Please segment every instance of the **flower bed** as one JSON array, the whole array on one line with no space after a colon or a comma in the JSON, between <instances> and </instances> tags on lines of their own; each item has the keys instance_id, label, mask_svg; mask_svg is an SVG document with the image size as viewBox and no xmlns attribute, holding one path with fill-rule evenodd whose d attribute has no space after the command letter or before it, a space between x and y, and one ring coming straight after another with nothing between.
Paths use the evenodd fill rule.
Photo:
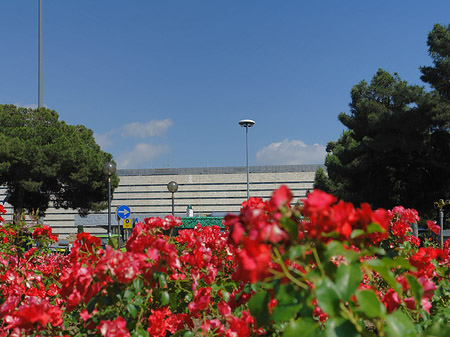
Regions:
<instances>
[{"instance_id":1,"label":"flower bed","mask_svg":"<svg viewBox=\"0 0 450 337\"><path fill-rule=\"evenodd\" d=\"M56 240L48 226L36 226L30 240L39 240L39 246L26 251L18 242L18 233L26 231L18 224L4 224L0 229L0 336L20 335L59 336L192 336L196 335L215 336L450 336L448 299L450 295L448 246L438 250L430 240L420 240L412 235L411 224L419 220L417 212L399 206L390 211L379 209L373 211L367 203L357 208L320 191L310 193L302 206L289 207L293 196L286 187L280 187L266 203L256 197L243 203L240 214L225 216L226 232L215 226L180 229L176 237L164 235L182 224L179 217L149 218L136 226L123 252L108 246L101 248L99 239L84 233L79 233L70 254L65 256L50 252L47 247ZM437 230L429 221L430 230Z\"/></svg>"}]
</instances>

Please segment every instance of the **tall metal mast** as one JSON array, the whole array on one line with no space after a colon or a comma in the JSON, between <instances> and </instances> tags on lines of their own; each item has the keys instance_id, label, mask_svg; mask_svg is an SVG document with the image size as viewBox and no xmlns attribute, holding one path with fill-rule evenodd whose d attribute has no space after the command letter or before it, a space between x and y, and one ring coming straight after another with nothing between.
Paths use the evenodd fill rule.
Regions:
<instances>
[{"instance_id":1,"label":"tall metal mast","mask_svg":"<svg viewBox=\"0 0 450 337\"><path fill-rule=\"evenodd\" d=\"M39 13L38 18L39 24L38 41L39 39L38 56L39 60L38 61L38 106L39 108L43 107L43 62L42 57L43 59L42 37L42 0L39 0Z\"/></svg>"}]
</instances>

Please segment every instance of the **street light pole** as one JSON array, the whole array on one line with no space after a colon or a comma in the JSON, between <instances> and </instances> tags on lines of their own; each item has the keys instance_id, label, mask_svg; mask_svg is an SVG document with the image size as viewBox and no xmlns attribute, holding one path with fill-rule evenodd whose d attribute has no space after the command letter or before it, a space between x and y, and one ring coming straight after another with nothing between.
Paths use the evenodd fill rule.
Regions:
<instances>
[{"instance_id":1,"label":"street light pole","mask_svg":"<svg viewBox=\"0 0 450 337\"><path fill-rule=\"evenodd\" d=\"M42 36L42 0L39 0L38 19L38 26L39 24L38 31L38 108L44 107L43 106L43 59L42 61L43 55L43 48L42 43L43 45Z\"/></svg>"},{"instance_id":2,"label":"street light pole","mask_svg":"<svg viewBox=\"0 0 450 337\"><path fill-rule=\"evenodd\" d=\"M103 166L102 170L104 174L108 176L108 237L111 237L111 177L116 171L116 167L114 163L112 162L106 162Z\"/></svg>"},{"instance_id":3,"label":"street light pole","mask_svg":"<svg viewBox=\"0 0 450 337\"><path fill-rule=\"evenodd\" d=\"M444 228L444 213L443 208L448 205L450 205L450 200L446 200L440 199L439 201L435 202L434 201L434 206L439 209L439 215L440 235L440 248L443 249L443 245L444 233L443 234Z\"/></svg>"},{"instance_id":4,"label":"street light pole","mask_svg":"<svg viewBox=\"0 0 450 337\"><path fill-rule=\"evenodd\" d=\"M253 126L255 123L255 121L249 119L245 119L240 121L239 120L239 125L246 128L246 159L247 179L247 201L249 198L249 171L248 152L248 128Z\"/></svg>"},{"instance_id":5,"label":"street light pole","mask_svg":"<svg viewBox=\"0 0 450 337\"><path fill-rule=\"evenodd\" d=\"M177 192L178 188L178 184L174 181L172 181L167 184L168 191L169 190L172 194L172 216L174 216L174 193Z\"/></svg>"}]
</instances>

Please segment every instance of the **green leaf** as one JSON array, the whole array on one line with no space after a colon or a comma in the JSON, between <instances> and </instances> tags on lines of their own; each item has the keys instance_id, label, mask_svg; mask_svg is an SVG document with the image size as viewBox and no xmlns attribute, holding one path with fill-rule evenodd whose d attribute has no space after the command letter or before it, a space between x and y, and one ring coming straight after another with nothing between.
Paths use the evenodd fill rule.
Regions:
<instances>
[{"instance_id":1,"label":"green leaf","mask_svg":"<svg viewBox=\"0 0 450 337\"><path fill-rule=\"evenodd\" d=\"M363 276L359 265L355 264L351 264L347 265L342 263L337 270L335 282L337 289L341 299L345 302L349 299L352 294L357 290L361 282Z\"/></svg>"},{"instance_id":2,"label":"green leaf","mask_svg":"<svg viewBox=\"0 0 450 337\"><path fill-rule=\"evenodd\" d=\"M409 270L413 269L412 268L412 267L408 260L406 258L399 256L397 256L392 262L391 266L394 268L401 268Z\"/></svg>"},{"instance_id":3,"label":"green leaf","mask_svg":"<svg viewBox=\"0 0 450 337\"><path fill-rule=\"evenodd\" d=\"M294 246L289 249L288 256L290 260L295 260L299 258L300 257L305 255L307 250L307 246L301 245L298 245Z\"/></svg>"},{"instance_id":4,"label":"green leaf","mask_svg":"<svg viewBox=\"0 0 450 337\"><path fill-rule=\"evenodd\" d=\"M377 223L372 223L367 226L367 233L371 234L374 233L383 233L386 231Z\"/></svg>"},{"instance_id":5,"label":"green leaf","mask_svg":"<svg viewBox=\"0 0 450 337\"><path fill-rule=\"evenodd\" d=\"M136 292L138 292L142 289L143 285L143 283L142 279L138 278L137 278L133 280L133 285L136 290Z\"/></svg>"},{"instance_id":6,"label":"green leaf","mask_svg":"<svg viewBox=\"0 0 450 337\"><path fill-rule=\"evenodd\" d=\"M325 336L330 337L359 337L360 335L353 324L349 321L342 318L331 318L327 321L325 333Z\"/></svg>"},{"instance_id":7,"label":"green leaf","mask_svg":"<svg viewBox=\"0 0 450 337\"><path fill-rule=\"evenodd\" d=\"M387 315L385 319L386 323L386 329L390 336L395 337L417 337L417 332L411 320L404 313L398 310L391 314L392 315Z\"/></svg>"},{"instance_id":8,"label":"green leaf","mask_svg":"<svg viewBox=\"0 0 450 337\"><path fill-rule=\"evenodd\" d=\"M131 337L148 337L149 335L147 331L141 327L139 327L139 328L135 330L131 333Z\"/></svg>"},{"instance_id":9,"label":"green leaf","mask_svg":"<svg viewBox=\"0 0 450 337\"><path fill-rule=\"evenodd\" d=\"M386 311L384 306L379 300L377 296L373 291L369 290L363 290L355 293L359 306L359 310L365 314L369 318L379 318L384 316Z\"/></svg>"},{"instance_id":10,"label":"green leaf","mask_svg":"<svg viewBox=\"0 0 450 337\"><path fill-rule=\"evenodd\" d=\"M192 293L187 293L184 298L185 302L189 302L188 303L192 301L193 295Z\"/></svg>"},{"instance_id":11,"label":"green leaf","mask_svg":"<svg viewBox=\"0 0 450 337\"><path fill-rule=\"evenodd\" d=\"M119 245L118 241L118 237L109 237L108 241L108 245L109 245L115 249L118 249Z\"/></svg>"},{"instance_id":12,"label":"green leaf","mask_svg":"<svg viewBox=\"0 0 450 337\"><path fill-rule=\"evenodd\" d=\"M230 293L226 290L222 288L219 290L222 298L224 302L228 302L230 297Z\"/></svg>"},{"instance_id":13,"label":"green leaf","mask_svg":"<svg viewBox=\"0 0 450 337\"><path fill-rule=\"evenodd\" d=\"M427 332L426 336L441 337L446 337L450 336L450 328L448 325L448 321L446 322L434 322L432 326L430 326L428 330L427 328Z\"/></svg>"},{"instance_id":14,"label":"green leaf","mask_svg":"<svg viewBox=\"0 0 450 337\"><path fill-rule=\"evenodd\" d=\"M420 305L423 294L423 287L415 277L411 275L406 275L406 278L410 286L411 291L413 295L417 307L420 308Z\"/></svg>"},{"instance_id":15,"label":"green leaf","mask_svg":"<svg viewBox=\"0 0 450 337\"><path fill-rule=\"evenodd\" d=\"M144 298L141 296L136 296L134 297L134 301L133 303L137 306L142 306L144 303Z\"/></svg>"},{"instance_id":16,"label":"green leaf","mask_svg":"<svg viewBox=\"0 0 450 337\"><path fill-rule=\"evenodd\" d=\"M133 318L136 318L138 313L138 312L135 305L131 303L129 303L126 307L127 310Z\"/></svg>"},{"instance_id":17,"label":"green leaf","mask_svg":"<svg viewBox=\"0 0 450 337\"><path fill-rule=\"evenodd\" d=\"M353 250L351 250L344 248L341 242L335 240L330 242L327 246L327 253L326 251L327 260L329 260L334 256L343 256L350 263L359 259L359 254Z\"/></svg>"},{"instance_id":18,"label":"green leaf","mask_svg":"<svg viewBox=\"0 0 450 337\"><path fill-rule=\"evenodd\" d=\"M361 229L356 229L354 230L353 230L350 236L351 240L352 239L356 238L365 234L365 231Z\"/></svg>"},{"instance_id":19,"label":"green leaf","mask_svg":"<svg viewBox=\"0 0 450 337\"><path fill-rule=\"evenodd\" d=\"M379 273L383 278L389 285L391 287L398 293L401 293L402 289L401 290L401 285L396 281L395 274L391 271L390 266L391 262L387 258L383 258L383 260L378 259L374 259L366 261L366 265L371 269Z\"/></svg>"},{"instance_id":20,"label":"green leaf","mask_svg":"<svg viewBox=\"0 0 450 337\"><path fill-rule=\"evenodd\" d=\"M163 273L159 273L158 278L159 285L161 288L165 288L167 284L166 279L166 275Z\"/></svg>"},{"instance_id":21,"label":"green leaf","mask_svg":"<svg viewBox=\"0 0 450 337\"><path fill-rule=\"evenodd\" d=\"M170 300L170 296L168 292L166 291L162 291L161 294L161 305L164 306L168 304Z\"/></svg>"},{"instance_id":22,"label":"green leaf","mask_svg":"<svg viewBox=\"0 0 450 337\"><path fill-rule=\"evenodd\" d=\"M290 218L286 217L283 216L280 222L282 226L288 233L291 240L293 241L297 240L298 236L298 224Z\"/></svg>"},{"instance_id":23,"label":"green leaf","mask_svg":"<svg viewBox=\"0 0 450 337\"><path fill-rule=\"evenodd\" d=\"M280 286L275 295L275 299L277 300L277 306L273 310L272 318L275 323L288 321L290 319L295 316L302 306L298 290L294 288L293 284L287 284Z\"/></svg>"},{"instance_id":24,"label":"green leaf","mask_svg":"<svg viewBox=\"0 0 450 337\"><path fill-rule=\"evenodd\" d=\"M266 325L269 321L268 303L270 299L269 295L266 291L262 291L253 295L251 299L249 300L248 305L251 314L256 320L258 326Z\"/></svg>"},{"instance_id":25,"label":"green leaf","mask_svg":"<svg viewBox=\"0 0 450 337\"><path fill-rule=\"evenodd\" d=\"M128 289L126 289L124 293L124 299L128 301L129 303L132 300L135 295L134 292L133 292Z\"/></svg>"},{"instance_id":26,"label":"green leaf","mask_svg":"<svg viewBox=\"0 0 450 337\"><path fill-rule=\"evenodd\" d=\"M294 321L293 320L286 326L282 337L296 337L300 336L305 337L316 337L320 334L320 330L318 324L314 320L309 318L303 319L300 318Z\"/></svg>"},{"instance_id":27,"label":"green leaf","mask_svg":"<svg viewBox=\"0 0 450 337\"><path fill-rule=\"evenodd\" d=\"M335 316L338 313L340 300L339 299L339 295L335 285L328 277L320 279L315 284L315 292L318 303L320 308L326 313L331 316Z\"/></svg>"}]
</instances>

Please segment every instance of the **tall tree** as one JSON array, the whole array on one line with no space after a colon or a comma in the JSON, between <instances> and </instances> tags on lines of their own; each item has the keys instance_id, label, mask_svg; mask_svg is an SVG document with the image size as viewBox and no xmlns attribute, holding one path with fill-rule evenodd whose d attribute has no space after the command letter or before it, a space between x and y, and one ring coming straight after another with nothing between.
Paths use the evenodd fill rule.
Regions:
<instances>
[{"instance_id":1,"label":"tall tree","mask_svg":"<svg viewBox=\"0 0 450 337\"><path fill-rule=\"evenodd\" d=\"M92 130L88 129L82 125L69 125L59 119L57 112L44 108L34 109L18 108L12 105L0 105L0 185L6 185L8 195L7 202L14 206L16 213L20 213L24 210L38 211L42 216L49 206L76 209L81 214L85 214L91 210L98 210L107 207L108 191L107 179L102 172L102 167L105 162L112 160L112 155L102 151L95 141ZM111 180L112 190L118 186L119 179L115 174Z\"/></svg>"},{"instance_id":2,"label":"tall tree","mask_svg":"<svg viewBox=\"0 0 450 337\"><path fill-rule=\"evenodd\" d=\"M429 48L429 53L433 61L434 67L426 66L420 67L422 74L421 78L424 82L428 83L439 93L441 98L448 103L450 102L450 24L446 27L436 23L428 36L427 44Z\"/></svg>"},{"instance_id":3,"label":"tall tree","mask_svg":"<svg viewBox=\"0 0 450 337\"><path fill-rule=\"evenodd\" d=\"M436 107L434 119L435 123L444 131L449 131L450 127L450 25L446 27L436 23L428 36L427 44L429 48L429 54L433 61L433 66L427 66L419 67L422 73L421 80L431 85L440 98L440 102Z\"/></svg>"},{"instance_id":4,"label":"tall tree","mask_svg":"<svg viewBox=\"0 0 450 337\"><path fill-rule=\"evenodd\" d=\"M328 174L328 178L319 172L315 180L315 187L330 192L343 199L354 203L369 202L372 206L389 208L400 204L406 207L413 207L423 212L432 209L434 200L450 197L450 140L449 133L441 128L440 118L436 118L439 95L433 92L427 94L422 87L409 85L396 74L392 75L380 69L373 78L370 84L364 81L353 87L351 93L350 114L341 113L338 118L347 128L337 142L330 142L327 147L328 154L325 163Z\"/></svg>"}]
</instances>

